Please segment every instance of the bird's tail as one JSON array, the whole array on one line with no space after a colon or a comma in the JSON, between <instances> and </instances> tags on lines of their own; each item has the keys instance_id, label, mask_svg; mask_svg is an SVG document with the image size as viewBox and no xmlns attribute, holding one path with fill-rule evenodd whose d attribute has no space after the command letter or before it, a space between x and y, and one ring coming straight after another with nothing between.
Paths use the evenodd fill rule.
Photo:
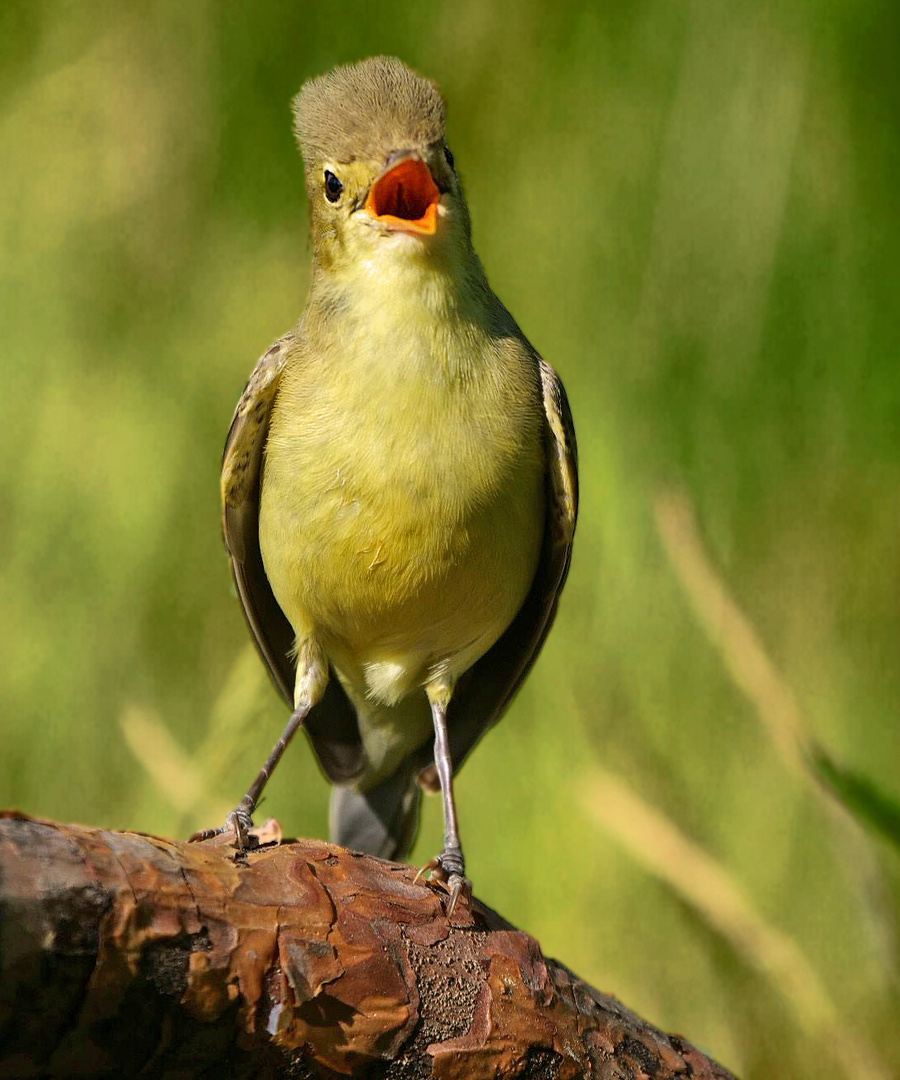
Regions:
<instances>
[{"instance_id":1,"label":"bird's tail","mask_svg":"<svg viewBox=\"0 0 900 1080\"><path fill-rule=\"evenodd\" d=\"M364 792L352 787L335 787L332 792L330 834L333 843L385 859L399 859L406 855L411 847L417 831L420 794L417 777L422 765L412 760L412 756L405 760L391 776Z\"/></svg>"}]
</instances>

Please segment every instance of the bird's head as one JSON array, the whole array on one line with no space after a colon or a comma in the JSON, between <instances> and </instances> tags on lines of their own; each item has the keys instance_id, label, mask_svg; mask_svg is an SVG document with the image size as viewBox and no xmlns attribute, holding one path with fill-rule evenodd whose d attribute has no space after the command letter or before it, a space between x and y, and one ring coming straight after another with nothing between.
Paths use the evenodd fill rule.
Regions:
<instances>
[{"instance_id":1,"label":"bird's head","mask_svg":"<svg viewBox=\"0 0 900 1080\"><path fill-rule=\"evenodd\" d=\"M339 273L364 263L374 268L398 260L424 260L449 266L466 258L471 249L469 219L453 159L444 137L445 104L436 86L395 58L378 57L338 68L305 84L294 102L297 137L304 155L316 263L323 269Z\"/></svg>"}]
</instances>

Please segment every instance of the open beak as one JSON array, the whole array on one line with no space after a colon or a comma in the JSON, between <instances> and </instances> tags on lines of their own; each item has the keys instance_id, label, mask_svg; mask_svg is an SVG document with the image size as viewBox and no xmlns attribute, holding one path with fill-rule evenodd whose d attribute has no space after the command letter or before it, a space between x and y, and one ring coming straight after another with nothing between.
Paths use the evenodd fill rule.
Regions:
<instances>
[{"instance_id":1,"label":"open beak","mask_svg":"<svg viewBox=\"0 0 900 1080\"><path fill-rule=\"evenodd\" d=\"M424 234L435 234L437 226L437 207L440 200L440 193L427 165L418 158L409 156L385 172L372 184L366 204L366 210L390 230Z\"/></svg>"}]
</instances>

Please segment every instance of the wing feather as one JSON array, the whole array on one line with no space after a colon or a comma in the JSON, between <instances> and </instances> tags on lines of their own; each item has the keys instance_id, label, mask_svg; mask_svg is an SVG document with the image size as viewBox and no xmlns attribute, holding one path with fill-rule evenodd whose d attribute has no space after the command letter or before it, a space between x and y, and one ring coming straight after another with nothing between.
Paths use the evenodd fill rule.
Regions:
<instances>
[{"instance_id":1,"label":"wing feather","mask_svg":"<svg viewBox=\"0 0 900 1080\"><path fill-rule=\"evenodd\" d=\"M221 481L223 512L223 534L240 603L257 648L274 683L289 707L293 707L293 694L296 668L293 651L294 631L274 597L266 575L259 546L259 502L269 422L280 379L287 361L302 352L302 346L293 332L276 340L259 360L241 396L225 444ZM312 712L306 727L323 770L333 782L345 782L354 778L363 768L364 758L356 714L337 678L331 677L322 702Z\"/></svg>"}]
</instances>

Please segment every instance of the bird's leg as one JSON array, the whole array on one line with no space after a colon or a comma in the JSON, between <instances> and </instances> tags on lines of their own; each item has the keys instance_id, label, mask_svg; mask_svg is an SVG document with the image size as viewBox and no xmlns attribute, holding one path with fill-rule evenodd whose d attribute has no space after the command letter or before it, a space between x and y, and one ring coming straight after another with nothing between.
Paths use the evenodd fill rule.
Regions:
<instances>
[{"instance_id":1,"label":"bird's leg","mask_svg":"<svg viewBox=\"0 0 900 1080\"><path fill-rule=\"evenodd\" d=\"M444 692L429 693L435 735L434 754L442 795L445 827L443 852L425 869L439 869L445 877L450 893L447 915L452 915L460 895L463 891L467 897L471 895L471 886L465 876L465 864L460 842L452 781L453 770L447 730L447 709L450 693L445 688Z\"/></svg>"},{"instance_id":2,"label":"bird's leg","mask_svg":"<svg viewBox=\"0 0 900 1080\"><path fill-rule=\"evenodd\" d=\"M248 833L253 827L252 816L268 780L274 771L291 740L309 713L311 705L307 703L295 708L281 736L246 793L238 805L228 816L223 826L217 829L208 829L191 836L191 841L203 841L226 832L233 832L235 836L235 846L240 850L244 850L248 845Z\"/></svg>"},{"instance_id":3,"label":"bird's leg","mask_svg":"<svg viewBox=\"0 0 900 1080\"><path fill-rule=\"evenodd\" d=\"M246 832L252 825L252 816L268 780L278 764L284 752L295 734L306 718L311 708L310 704L304 704L294 710L281 736L255 779L239 804L226 820L226 825L234 828L238 847L246 847Z\"/></svg>"},{"instance_id":4,"label":"bird's leg","mask_svg":"<svg viewBox=\"0 0 900 1080\"><path fill-rule=\"evenodd\" d=\"M191 841L202 841L227 832L234 832L235 845L240 851L247 847L249 830L253 828L252 816L267 782L296 732L303 723L312 708L323 696L329 677L328 661L323 651L314 637L310 636L297 643L297 671L294 696L294 710L281 736L239 805L229 814L223 827L198 833L191 837Z\"/></svg>"}]
</instances>

